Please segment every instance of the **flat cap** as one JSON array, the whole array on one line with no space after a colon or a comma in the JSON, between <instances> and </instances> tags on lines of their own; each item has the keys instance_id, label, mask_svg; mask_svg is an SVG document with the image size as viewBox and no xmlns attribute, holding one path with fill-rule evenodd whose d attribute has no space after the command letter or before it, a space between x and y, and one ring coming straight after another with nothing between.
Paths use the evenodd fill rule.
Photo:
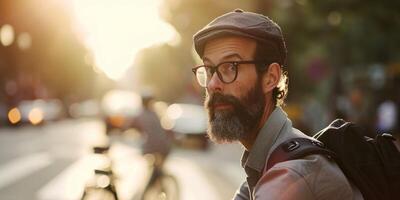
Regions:
<instances>
[{"instance_id":1,"label":"flat cap","mask_svg":"<svg viewBox=\"0 0 400 200\"><path fill-rule=\"evenodd\" d=\"M230 35L235 35L255 39L256 41L271 45L271 48L276 48L279 58L278 62L282 65L285 64L287 51L281 29L278 24L277 24L266 16L251 12L246 12L240 9L237 9L218 17L212 21L193 36L195 49L199 56L202 57L206 42L212 39L223 36Z\"/></svg>"}]
</instances>

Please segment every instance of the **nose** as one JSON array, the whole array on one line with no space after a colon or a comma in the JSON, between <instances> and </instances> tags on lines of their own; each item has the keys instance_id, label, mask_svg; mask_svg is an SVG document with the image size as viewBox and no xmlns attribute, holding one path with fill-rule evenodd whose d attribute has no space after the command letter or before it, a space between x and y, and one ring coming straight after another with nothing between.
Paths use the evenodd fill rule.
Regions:
<instances>
[{"instance_id":1,"label":"nose","mask_svg":"<svg viewBox=\"0 0 400 200\"><path fill-rule=\"evenodd\" d=\"M212 92L222 92L223 88L223 84L224 84L219 78L217 73L214 73L210 78L209 82L207 84L207 90L211 91Z\"/></svg>"}]
</instances>

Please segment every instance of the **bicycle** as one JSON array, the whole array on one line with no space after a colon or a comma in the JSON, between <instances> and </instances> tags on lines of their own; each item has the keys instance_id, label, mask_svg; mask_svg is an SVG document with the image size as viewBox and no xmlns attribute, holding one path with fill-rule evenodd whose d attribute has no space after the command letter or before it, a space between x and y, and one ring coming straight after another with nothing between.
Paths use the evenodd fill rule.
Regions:
<instances>
[{"instance_id":1,"label":"bicycle","mask_svg":"<svg viewBox=\"0 0 400 200\"><path fill-rule=\"evenodd\" d=\"M163 161L159 154L151 155L150 156L146 155L149 162L150 171L148 180L140 199L143 200L179 200L179 189L177 181L175 177L165 172L162 167Z\"/></svg>"},{"instance_id":2,"label":"bicycle","mask_svg":"<svg viewBox=\"0 0 400 200\"><path fill-rule=\"evenodd\" d=\"M94 169L94 175L91 180L89 180L85 187L81 200L118 200L117 192L115 186L115 177L112 170L112 164L111 159L108 155L109 145L104 147L94 147L93 149L95 154L99 154L103 156L105 162L103 166L99 167L102 169Z\"/></svg>"},{"instance_id":3,"label":"bicycle","mask_svg":"<svg viewBox=\"0 0 400 200\"><path fill-rule=\"evenodd\" d=\"M162 169L163 157L155 153L154 155L146 156L145 157L149 164L149 172L147 180L145 181L144 188L137 190L139 191L136 195L134 199L147 200L179 200L179 190L177 181L175 177L167 173ZM115 180L116 178L112 170L112 161L108 153L110 146L106 146L104 147L94 147L93 150L95 154L101 155L105 162L102 166L94 170L94 176L86 184L81 200L117 200L119 199L117 191L115 187Z\"/></svg>"}]
</instances>

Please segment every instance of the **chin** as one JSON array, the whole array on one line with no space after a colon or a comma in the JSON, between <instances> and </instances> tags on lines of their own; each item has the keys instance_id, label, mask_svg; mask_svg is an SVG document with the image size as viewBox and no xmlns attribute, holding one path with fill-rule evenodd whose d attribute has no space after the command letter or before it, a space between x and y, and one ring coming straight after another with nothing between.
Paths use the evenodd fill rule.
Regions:
<instances>
[{"instance_id":1,"label":"chin","mask_svg":"<svg viewBox=\"0 0 400 200\"><path fill-rule=\"evenodd\" d=\"M230 143L238 141L242 138L243 138L245 134L240 124L236 123L217 123L215 121L211 122L210 121L208 128L207 133L210 139L214 142L218 144Z\"/></svg>"}]
</instances>

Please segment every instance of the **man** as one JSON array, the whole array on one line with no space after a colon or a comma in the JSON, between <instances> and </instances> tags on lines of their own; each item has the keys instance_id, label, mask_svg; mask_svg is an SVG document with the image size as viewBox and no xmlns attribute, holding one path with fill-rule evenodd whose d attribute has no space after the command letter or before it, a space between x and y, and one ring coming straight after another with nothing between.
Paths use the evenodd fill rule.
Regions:
<instances>
[{"instance_id":1,"label":"man","mask_svg":"<svg viewBox=\"0 0 400 200\"><path fill-rule=\"evenodd\" d=\"M290 138L301 137L309 137L293 127L291 122L280 107L287 94L287 75L282 71L286 58L286 48L280 27L266 16L237 9L215 19L194 35L194 43L196 51L203 61L204 65L193 68L199 84L206 89L207 95L205 103L209 116L208 134L212 140L218 143L238 141L243 145L245 149L242 159L242 165L247 175L247 180L238 191L234 198L238 200L247 199L269 199L273 200L286 199L308 200L313 199L362 199L360 192L348 181L338 166L331 160L321 155L311 155L300 159L282 162L277 164L268 170L264 169L270 154L278 145Z\"/></svg>"},{"instance_id":2,"label":"man","mask_svg":"<svg viewBox=\"0 0 400 200\"><path fill-rule=\"evenodd\" d=\"M149 90L144 90L141 95L142 97L142 101L143 109L141 113L135 121L133 126L137 128L142 133L144 137L144 141L142 145L142 153L149 162L149 163L152 168L151 177L148 186L151 186L155 180L161 172L165 161L171 149L172 142L171 140L161 125L158 117L152 108L152 104L154 100L153 93Z\"/></svg>"},{"instance_id":3,"label":"man","mask_svg":"<svg viewBox=\"0 0 400 200\"><path fill-rule=\"evenodd\" d=\"M158 190L153 189L158 186L157 185L163 173L163 167L169 153L171 149L171 144L172 142L167 134L162 127L160 123L159 119L157 115L154 111L152 107L154 100L153 94L152 90L148 89L144 89L141 94L142 100L143 109L140 115L138 116L133 125L136 128L142 133L145 138L141 148L142 148L142 153L149 165L150 172L145 186L142 191L140 199L152 199L153 195L158 195Z\"/></svg>"},{"instance_id":4,"label":"man","mask_svg":"<svg viewBox=\"0 0 400 200\"><path fill-rule=\"evenodd\" d=\"M143 110L142 110L141 114L137 117L135 126L140 130L145 138L144 142L142 146L142 154L146 155L147 154L151 154L156 157L160 157L156 159L163 162L170 152L171 144L170 139L165 131L162 127L159 119L157 115L152 108L152 104L154 100L152 92L149 90L144 90L141 95L142 99Z\"/></svg>"}]
</instances>

